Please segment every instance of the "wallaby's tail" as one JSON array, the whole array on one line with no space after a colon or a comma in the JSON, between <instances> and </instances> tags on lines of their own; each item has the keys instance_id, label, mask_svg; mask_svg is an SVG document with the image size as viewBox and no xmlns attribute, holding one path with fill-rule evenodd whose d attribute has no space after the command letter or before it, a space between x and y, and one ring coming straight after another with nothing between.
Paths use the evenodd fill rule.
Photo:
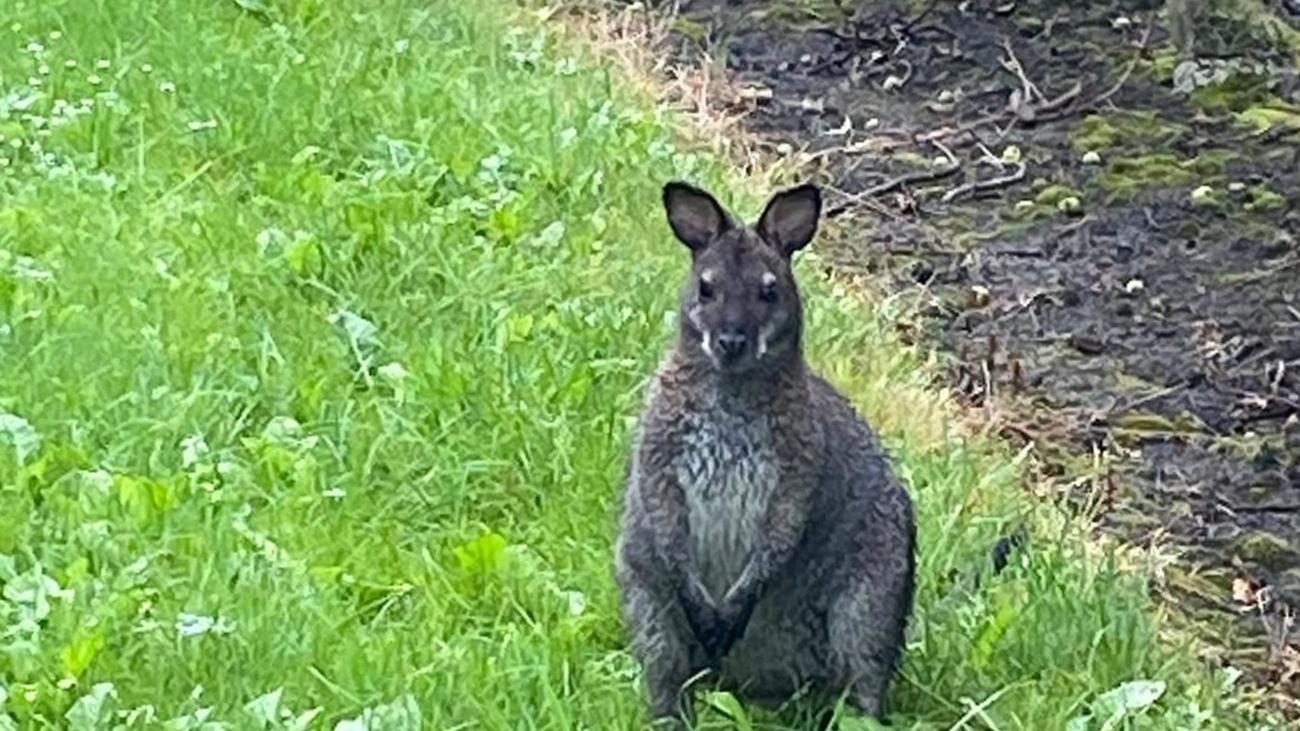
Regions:
<instances>
[{"instance_id":1,"label":"wallaby's tail","mask_svg":"<svg viewBox=\"0 0 1300 731\"><path fill-rule=\"evenodd\" d=\"M1005 568L1012 552L1028 541L1028 533L1023 526L1018 526L1009 534L1002 537L997 541L992 550L992 557L993 575L997 575Z\"/></svg>"}]
</instances>

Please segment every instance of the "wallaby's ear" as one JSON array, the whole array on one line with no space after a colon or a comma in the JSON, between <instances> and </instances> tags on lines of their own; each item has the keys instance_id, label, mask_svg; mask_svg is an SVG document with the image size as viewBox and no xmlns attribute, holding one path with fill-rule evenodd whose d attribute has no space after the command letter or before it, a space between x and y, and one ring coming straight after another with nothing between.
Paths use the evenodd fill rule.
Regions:
<instances>
[{"instance_id":1,"label":"wallaby's ear","mask_svg":"<svg viewBox=\"0 0 1300 731\"><path fill-rule=\"evenodd\" d=\"M671 181L663 187L663 202L671 228L679 240L695 252L703 250L718 236L734 226L731 218L714 197L704 190L680 181Z\"/></svg>"},{"instance_id":2,"label":"wallaby's ear","mask_svg":"<svg viewBox=\"0 0 1300 731\"><path fill-rule=\"evenodd\" d=\"M776 193L768 202L757 224L759 234L786 257L803 248L811 241L817 231L821 208L821 194L819 188L811 184L805 184Z\"/></svg>"}]
</instances>

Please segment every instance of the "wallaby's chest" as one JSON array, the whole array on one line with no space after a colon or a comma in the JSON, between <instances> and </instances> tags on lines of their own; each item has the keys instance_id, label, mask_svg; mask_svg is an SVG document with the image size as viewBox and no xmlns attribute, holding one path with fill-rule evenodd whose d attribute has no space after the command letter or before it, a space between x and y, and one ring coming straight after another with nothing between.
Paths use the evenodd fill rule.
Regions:
<instances>
[{"instance_id":1,"label":"wallaby's chest","mask_svg":"<svg viewBox=\"0 0 1300 731\"><path fill-rule=\"evenodd\" d=\"M684 490L689 517L692 556L708 589L718 601L740 574L761 533L767 506L780 478L780 467L770 430L765 419L744 418L718 410L687 416L683 451L677 462L678 479Z\"/></svg>"}]
</instances>

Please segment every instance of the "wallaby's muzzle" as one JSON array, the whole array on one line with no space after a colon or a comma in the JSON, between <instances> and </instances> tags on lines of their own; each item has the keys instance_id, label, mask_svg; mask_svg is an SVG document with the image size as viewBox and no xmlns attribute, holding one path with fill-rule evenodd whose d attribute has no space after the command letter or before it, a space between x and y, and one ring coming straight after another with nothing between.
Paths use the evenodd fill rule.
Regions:
<instances>
[{"instance_id":1,"label":"wallaby's muzzle","mask_svg":"<svg viewBox=\"0 0 1300 731\"><path fill-rule=\"evenodd\" d=\"M717 338L720 354L724 360L733 360L741 356L745 352L747 341L747 337L743 331L733 330L720 333Z\"/></svg>"}]
</instances>

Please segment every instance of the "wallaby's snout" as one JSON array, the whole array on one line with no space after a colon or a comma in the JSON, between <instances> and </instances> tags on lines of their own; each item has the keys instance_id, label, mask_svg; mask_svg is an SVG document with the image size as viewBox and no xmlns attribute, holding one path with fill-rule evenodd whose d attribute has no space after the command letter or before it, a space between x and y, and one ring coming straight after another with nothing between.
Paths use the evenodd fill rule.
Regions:
<instances>
[{"instance_id":1,"label":"wallaby's snout","mask_svg":"<svg viewBox=\"0 0 1300 731\"><path fill-rule=\"evenodd\" d=\"M724 359L734 359L740 356L744 353L747 341L747 337L744 332L738 329L732 329L728 330L724 329L718 336L718 342L719 348Z\"/></svg>"}]
</instances>

